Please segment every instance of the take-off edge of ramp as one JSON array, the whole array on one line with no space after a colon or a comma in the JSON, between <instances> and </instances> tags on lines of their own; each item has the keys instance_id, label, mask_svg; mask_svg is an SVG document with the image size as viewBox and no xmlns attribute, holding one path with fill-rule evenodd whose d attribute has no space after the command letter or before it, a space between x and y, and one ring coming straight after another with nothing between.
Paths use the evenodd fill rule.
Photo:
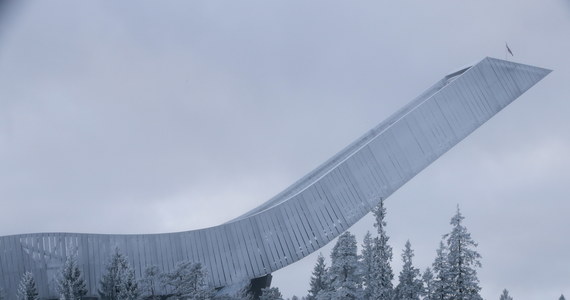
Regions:
<instances>
[{"instance_id":1,"label":"take-off edge of ramp","mask_svg":"<svg viewBox=\"0 0 570 300\"><path fill-rule=\"evenodd\" d=\"M10 296L15 294L19 280L26 270L33 273L41 297L56 297L55 279L67 255L77 255L78 263L86 281L90 296L97 296L99 281L105 270L105 265L116 247L127 255L139 279L146 267L155 265L165 272L172 270L178 261L187 260L202 263L208 270L210 284L217 287L227 286L266 275L299 260L324 246L368 213L382 198L386 198L426 167L547 75L551 70L490 58L486 58L473 65L446 76L394 114L310 173L279 194L250 212L219 226L182 232L158 234L119 234L43 233L14 235L0 237L0 285Z\"/></svg>"}]
</instances>

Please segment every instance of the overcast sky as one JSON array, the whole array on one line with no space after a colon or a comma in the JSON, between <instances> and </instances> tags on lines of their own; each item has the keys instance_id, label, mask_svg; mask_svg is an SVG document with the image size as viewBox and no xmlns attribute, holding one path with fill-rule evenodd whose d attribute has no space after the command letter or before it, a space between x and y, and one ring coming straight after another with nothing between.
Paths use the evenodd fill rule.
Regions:
<instances>
[{"instance_id":1,"label":"overcast sky","mask_svg":"<svg viewBox=\"0 0 570 300\"><path fill-rule=\"evenodd\" d=\"M483 259L479 273L484 299L497 299L504 287L517 299L557 299L562 292L570 296L570 97L570 0L558 0L242 1L68 1L28 1L0 15L0 95L0 235L53 231L104 233L154 233L196 229L220 224L258 206L330 157L451 71L487 56L505 58L505 41L515 53L511 60L551 69L555 71L387 199L389 236L394 252L395 277L401 268L400 252L408 238L416 252L414 263L423 269L432 263L441 235L450 231L449 221L459 203ZM274 283L288 297L305 295L316 254L274 273ZM367 230L374 230L369 215L350 229L360 241ZM321 249L328 256L333 243Z\"/></svg>"}]
</instances>

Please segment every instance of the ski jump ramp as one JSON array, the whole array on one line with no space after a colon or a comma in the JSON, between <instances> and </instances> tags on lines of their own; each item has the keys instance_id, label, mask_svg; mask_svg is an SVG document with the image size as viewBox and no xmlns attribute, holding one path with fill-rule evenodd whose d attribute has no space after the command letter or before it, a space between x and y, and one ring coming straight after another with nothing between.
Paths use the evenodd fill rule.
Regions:
<instances>
[{"instance_id":1,"label":"ski jump ramp","mask_svg":"<svg viewBox=\"0 0 570 300\"><path fill-rule=\"evenodd\" d=\"M172 270L178 261L187 260L201 263L208 268L210 284L217 287L227 286L266 275L295 262L324 246L368 213L382 198L386 198L430 164L547 75L551 70L486 57L477 63L446 76L394 114L310 173L282 192L250 212L219 226L182 232L158 234L119 234L43 233L14 235L0 237L0 285L10 296L15 294L19 280L25 271L33 272L41 297L56 297L55 280L66 257L71 254L76 255L91 296L97 296L97 290L107 262L116 246L127 256L139 279L147 266L157 265L164 272Z\"/></svg>"}]
</instances>

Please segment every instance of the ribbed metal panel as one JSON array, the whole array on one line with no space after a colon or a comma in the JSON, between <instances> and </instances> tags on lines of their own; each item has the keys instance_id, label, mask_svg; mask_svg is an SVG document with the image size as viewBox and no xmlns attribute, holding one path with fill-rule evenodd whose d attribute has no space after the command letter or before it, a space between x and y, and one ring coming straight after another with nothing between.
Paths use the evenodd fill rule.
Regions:
<instances>
[{"instance_id":1,"label":"ribbed metal panel","mask_svg":"<svg viewBox=\"0 0 570 300\"><path fill-rule=\"evenodd\" d=\"M136 269L136 275L140 277L146 267L155 265L164 271L171 271L178 261L189 260L202 263L208 268L210 283L218 287L265 275L301 259L328 243L368 213L381 199L387 197L439 157L548 74L550 70L489 58L474 65L445 77L406 106L309 174L284 191L257 208L232 221L215 227L178 233L140 235L116 235L57 233L26 234L0 237L0 284L13 298L20 277L26 270L33 271L41 297L55 297L55 278L67 255L76 254L91 296L97 296L99 281L105 269L105 265L115 247L119 247Z\"/></svg>"}]
</instances>

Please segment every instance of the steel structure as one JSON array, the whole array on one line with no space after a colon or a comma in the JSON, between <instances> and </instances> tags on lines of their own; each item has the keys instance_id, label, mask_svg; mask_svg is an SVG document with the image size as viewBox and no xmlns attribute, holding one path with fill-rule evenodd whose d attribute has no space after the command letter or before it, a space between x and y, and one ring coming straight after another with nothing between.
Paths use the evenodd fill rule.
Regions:
<instances>
[{"instance_id":1,"label":"steel structure","mask_svg":"<svg viewBox=\"0 0 570 300\"><path fill-rule=\"evenodd\" d=\"M170 271L178 261L189 260L203 263L209 271L209 280L212 285L219 287L266 275L299 260L327 244L369 212L381 198L386 198L414 176L548 74L549 70L491 58L486 58L477 63L446 76L403 108L287 189L257 208L227 223L214 227L177 233L117 235L66 233L47 233L25 234L0 237L0 284L10 296L15 294L18 283L25 270L34 274L41 298L55 297L55 279L66 257L71 254L77 255L80 268L87 282L90 295L96 296L99 281L105 269L105 265L115 247L126 253L139 278L146 267L156 265L164 271Z\"/></svg>"}]
</instances>

